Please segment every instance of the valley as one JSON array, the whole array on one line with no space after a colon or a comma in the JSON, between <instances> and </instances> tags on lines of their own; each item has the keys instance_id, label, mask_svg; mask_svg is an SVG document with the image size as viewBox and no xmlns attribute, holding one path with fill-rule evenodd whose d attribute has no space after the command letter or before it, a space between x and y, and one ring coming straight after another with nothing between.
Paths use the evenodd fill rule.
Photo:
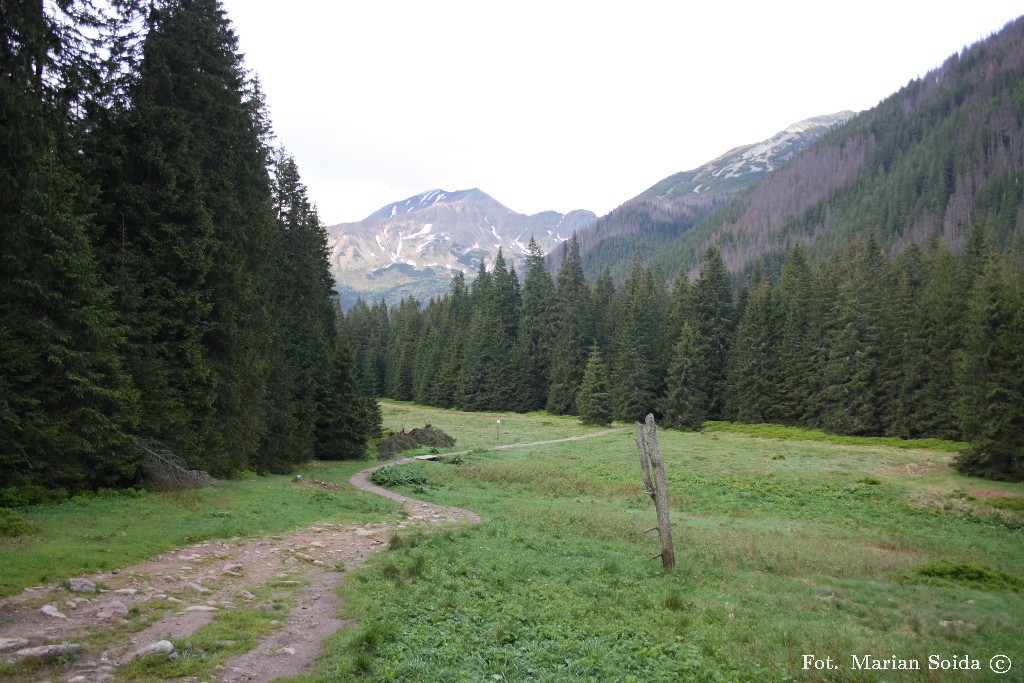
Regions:
<instances>
[{"instance_id":1,"label":"valley","mask_svg":"<svg viewBox=\"0 0 1024 683\"><path fill-rule=\"evenodd\" d=\"M850 668L850 662L895 658L924 664L899 680L927 681L930 656L980 660L987 671L946 671L944 681L1001 680L986 665L997 653L1024 662L1024 576L1021 505L999 504L1024 501L1024 485L965 478L948 465L957 445L937 441L898 448L868 437L830 444L809 432L747 432L741 424L713 423L702 433L663 431L658 435L667 468L678 567L666 573L651 557L658 542L644 531L654 520L654 507L643 492L630 425L610 432L548 414L468 413L386 401L381 408L391 430L429 423L455 436L459 457L396 465L420 475L425 483L398 488L400 495L475 511L483 519L479 525L422 534L415 525L426 512L376 504L346 481L370 463L314 463L303 470L304 477L339 485L333 490L292 483L287 476L258 478L188 494L151 494L152 500L96 502L74 514L124 528L126 536L99 534L85 545L124 547L156 521L133 512L137 506L188 499L187 514L223 520L177 552L159 551L169 571L217 591L194 599L165 581L164 594L216 605L195 629L166 635L182 657L152 656L111 672L119 680L168 680L189 673L219 680L261 680L259 671L286 673L297 644L314 637L282 616L328 594L340 580L339 631L327 637L311 671L288 681L389 680L715 680L881 681L874 672ZM130 584L140 589L129 615L112 625L129 644L151 637L183 607L144 589L162 570L124 569L116 559L98 579L108 590ZM245 504L248 489L270 501L305 498L316 504L269 536L244 529L257 510ZM70 680L77 667L114 643L97 633L65 668L53 663L5 665L0 675L19 680ZM59 510L27 515L42 531L21 541L18 563L31 564L61 523ZM85 601L58 586L47 597L77 621L94 606L68 610L66 600ZM828 674L804 666L804 656L831 657L841 668ZM38 598L4 598L3 634L11 635L12 604L36 604ZM267 573L260 549L280 548ZM238 668L265 641L275 648ZM327 572L328 582L303 578L308 570ZM220 572L224 563L236 564L241 578ZM123 511L116 521L104 507L113 503ZM302 555L325 559L325 566L302 560Z\"/></svg>"}]
</instances>

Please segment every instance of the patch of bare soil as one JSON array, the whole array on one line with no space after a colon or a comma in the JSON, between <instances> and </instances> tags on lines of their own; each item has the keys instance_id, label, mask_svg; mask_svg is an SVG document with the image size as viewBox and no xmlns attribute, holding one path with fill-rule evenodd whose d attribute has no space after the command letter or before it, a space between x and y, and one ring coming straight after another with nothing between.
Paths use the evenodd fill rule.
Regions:
<instances>
[{"instance_id":1,"label":"patch of bare soil","mask_svg":"<svg viewBox=\"0 0 1024 683\"><path fill-rule=\"evenodd\" d=\"M336 616L340 604L335 592L348 570L358 568L371 554L384 547L395 532L405 528L444 527L480 522L477 514L414 500L368 483L365 476L371 470L353 476L351 483L404 503L408 514L403 520L363 525L320 523L287 533L261 537L207 542L169 551L137 565L85 577L86 583L74 582L82 593L63 583L32 588L0 601L0 659L11 663L21 659L30 648L64 644L77 645L77 656L39 670L25 681L101 682L111 680L116 667L129 661L136 652L162 640L185 639L220 612L261 602L255 595L267 586L274 587L271 595L293 601L288 617L251 651L232 657L211 673L217 681L256 683L305 672L320 650L324 638L347 624Z\"/></svg>"}]
</instances>

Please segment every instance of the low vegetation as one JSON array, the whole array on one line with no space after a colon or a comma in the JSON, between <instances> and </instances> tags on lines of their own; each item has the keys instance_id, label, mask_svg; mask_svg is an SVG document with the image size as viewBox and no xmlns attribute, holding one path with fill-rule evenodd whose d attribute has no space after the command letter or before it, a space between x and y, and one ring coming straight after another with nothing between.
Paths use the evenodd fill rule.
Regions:
<instances>
[{"instance_id":1,"label":"low vegetation","mask_svg":"<svg viewBox=\"0 0 1024 683\"><path fill-rule=\"evenodd\" d=\"M344 615L356 624L332 636L314 671L295 682L363 680L706 681L925 681L929 655L969 656L983 663L1000 653L1024 667L1024 512L989 503L1021 499L1024 485L967 478L950 468L958 445L939 442L929 449L900 448L875 439L833 445L815 433L749 434L713 424L704 432L661 431L659 438L666 464L678 566L668 573L650 557L657 552L653 505L643 490L630 425L583 440L497 450L496 419L502 419L502 445L601 432L551 415L475 414L388 402L382 410L389 428L429 422L454 437L469 452L443 462L417 462L378 470L383 483L415 496L478 511L484 523L455 531L397 536L363 568L352 571L343 589ZM210 538L264 533L325 518L371 521L398 513L394 504L356 491L344 483L363 463L318 463L302 469L303 477L342 484L337 492L292 484L287 477L253 477L214 488L181 492L94 496L17 511L36 531L3 541L0 572L5 594L31 583L127 564L169 546ZM247 648L273 618L270 612L221 618L193 637L191 655L171 664L148 663L123 675L151 680L204 675L227 654ZM852 655L917 659L925 670L892 678L848 668ZM828 675L803 668L803 655L831 656L842 668ZM1012 680L989 673L947 671L942 681Z\"/></svg>"},{"instance_id":2,"label":"low vegetation","mask_svg":"<svg viewBox=\"0 0 1024 683\"><path fill-rule=\"evenodd\" d=\"M949 466L960 444L935 441L928 450L869 438L833 444L816 432L786 431L785 435L747 434L713 424L703 433L660 432L660 442L667 464L678 565L666 573L655 560L657 539L643 531L654 523L654 506L643 492L631 428L587 440L503 451L473 449L457 467L422 461L401 467L422 477L402 490L433 501L473 508L485 518L479 527L401 540L353 577L344 589L345 611L359 626L335 634L316 672L296 681L399 680L842 681L927 680L929 655L967 655L982 662L986 672L945 672L943 681L1005 680L986 670L989 659L999 653L1024 663L1024 597L1017 586L1024 580L1024 515L964 500L961 491L994 490L982 503L1024 494L1024 486L964 478ZM924 670L896 678L850 669L851 655L917 659ZM490 417L436 410L429 418L463 441L463 434L485 433ZM830 655L842 667L828 676L803 668L802 654ZM405 420L404 409L423 415L427 408L386 405L385 420ZM506 415L502 422L536 423L551 417Z\"/></svg>"}]
</instances>

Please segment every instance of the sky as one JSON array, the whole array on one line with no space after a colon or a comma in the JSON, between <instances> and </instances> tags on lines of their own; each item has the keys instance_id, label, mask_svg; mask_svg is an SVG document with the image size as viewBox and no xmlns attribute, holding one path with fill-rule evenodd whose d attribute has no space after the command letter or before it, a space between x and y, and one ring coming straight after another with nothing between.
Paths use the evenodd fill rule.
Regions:
<instances>
[{"instance_id":1,"label":"sky","mask_svg":"<svg viewBox=\"0 0 1024 683\"><path fill-rule=\"evenodd\" d=\"M249 68L259 75L277 139L292 153L324 224L358 221L389 203L435 188L452 191L477 187L520 214L588 209L602 215L671 174L695 168L737 146L764 140L793 123L816 115L868 109L963 48L991 34L1024 12L1022 0L901 0L844 2L645 0L517 0L510 2L459 0L222 0Z\"/></svg>"}]
</instances>

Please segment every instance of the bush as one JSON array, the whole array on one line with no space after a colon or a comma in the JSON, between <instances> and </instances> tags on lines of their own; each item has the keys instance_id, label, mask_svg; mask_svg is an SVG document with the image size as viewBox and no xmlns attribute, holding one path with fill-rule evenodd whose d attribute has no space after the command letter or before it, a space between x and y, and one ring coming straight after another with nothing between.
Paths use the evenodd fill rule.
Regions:
<instances>
[{"instance_id":1,"label":"bush","mask_svg":"<svg viewBox=\"0 0 1024 683\"><path fill-rule=\"evenodd\" d=\"M38 530L38 527L24 519L20 514L13 510L4 508L0 508L0 538L15 538L32 533Z\"/></svg>"},{"instance_id":2,"label":"bush","mask_svg":"<svg viewBox=\"0 0 1024 683\"><path fill-rule=\"evenodd\" d=\"M389 487L393 487L407 485L425 485L428 479L422 474L407 466L398 465L385 467L374 471L369 477L370 481L380 486Z\"/></svg>"}]
</instances>

